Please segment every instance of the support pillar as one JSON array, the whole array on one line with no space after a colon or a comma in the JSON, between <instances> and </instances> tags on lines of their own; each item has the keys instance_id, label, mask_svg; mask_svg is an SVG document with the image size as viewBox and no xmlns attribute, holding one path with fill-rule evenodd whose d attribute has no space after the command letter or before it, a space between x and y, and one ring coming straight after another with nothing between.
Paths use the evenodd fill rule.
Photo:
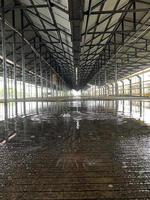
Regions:
<instances>
[{"instance_id":1,"label":"support pillar","mask_svg":"<svg viewBox=\"0 0 150 200\"><path fill-rule=\"evenodd\" d=\"M51 98L53 96L52 85L52 73L50 68L50 88Z\"/></svg>"},{"instance_id":2,"label":"support pillar","mask_svg":"<svg viewBox=\"0 0 150 200\"><path fill-rule=\"evenodd\" d=\"M43 77L42 66L41 55L39 59L40 65L40 80L41 86L40 84L41 88L41 97L43 100Z\"/></svg>"},{"instance_id":3,"label":"support pillar","mask_svg":"<svg viewBox=\"0 0 150 200\"><path fill-rule=\"evenodd\" d=\"M106 66L105 69L105 87L104 85L105 89L105 95L107 95L107 84L106 86L107 82L107 77Z\"/></svg>"},{"instance_id":4,"label":"support pillar","mask_svg":"<svg viewBox=\"0 0 150 200\"><path fill-rule=\"evenodd\" d=\"M129 88L130 96L132 96L132 83L131 79L128 79L129 83Z\"/></svg>"},{"instance_id":5,"label":"support pillar","mask_svg":"<svg viewBox=\"0 0 150 200\"><path fill-rule=\"evenodd\" d=\"M92 86L92 96L94 96L94 86Z\"/></svg>"},{"instance_id":6,"label":"support pillar","mask_svg":"<svg viewBox=\"0 0 150 200\"><path fill-rule=\"evenodd\" d=\"M122 83L122 93L124 96L124 81L121 80L120 82Z\"/></svg>"},{"instance_id":7,"label":"support pillar","mask_svg":"<svg viewBox=\"0 0 150 200\"><path fill-rule=\"evenodd\" d=\"M48 75L46 70L46 97L48 100Z\"/></svg>"},{"instance_id":8,"label":"support pillar","mask_svg":"<svg viewBox=\"0 0 150 200\"><path fill-rule=\"evenodd\" d=\"M112 83L111 82L112 92L111 94L114 95L114 84Z\"/></svg>"},{"instance_id":9,"label":"support pillar","mask_svg":"<svg viewBox=\"0 0 150 200\"><path fill-rule=\"evenodd\" d=\"M58 82L59 84L58 79L57 77L56 88L56 97L58 97Z\"/></svg>"},{"instance_id":10,"label":"support pillar","mask_svg":"<svg viewBox=\"0 0 150 200\"><path fill-rule=\"evenodd\" d=\"M26 114L26 104L25 100L26 96L25 91L25 56L24 41L24 23L23 10L21 10L21 24L22 34L21 47L22 53L21 51L22 59L22 75L23 89L23 112L25 116Z\"/></svg>"},{"instance_id":11,"label":"support pillar","mask_svg":"<svg viewBox=\"0 0 150 200\"><path fill-rule=\"evenodd\" d=\"M107 85L107 88L108 92L107 93L109 97L110 92L109 88L110 90L109 85Z\"/></svg>"},{"instance_id":12,"label":"support pillar","mask_svg":"<svg viewBox=\"0 0 150 200\"><path fill-rule=\"evenodd\" d=\"M36 112L38 115L38 91L37 78L37 57L35 53L34 60L34 67L35 81L35 90L36 104ZM34 43L35 45L35 42Z\"/></svg>"},{"instance_id":13,"label":"support pillar","mask_svg":"<svg viewBox=\"0 0 150 200\"><path fill-rule=\"evenodd\" d=\"M103 95L105 95L105 86L103 86Z\"/></svg>"},{"instance_id":14,"label":"support pillar","mask_svg":"<svg viewBox=\"0 0 150 200\"><path fill-rule=\"evenodd\" d=\"M101 82L100 77L100 71L99 74L99 97L101 95L100 86Z\"/></svg>"},{"instance_id":15,"label":"support pillar","mask_svg":"<svg viewBox=\"0 0 150 200\"><path fill-rule=\"evenodd\" d=\"M6 56L6 45L5 34L6 36L5 31L5 4L4 2L6 1L2 0L1 0L2 16L1 14L2 19L1 24L1 29L2 45L2 53L3 61L2 65L3 69L3 75L4 91L4 112L5 126L5 130L7 133L8 120L7 122L8 118L8 112L7 97L7 71Z\"/></svg>"},{"instance_id":16,"label":"support pillar","mask_svg":"<svg viewBox=\"0 0 150 200\"><path fill-rule=\"evenodd\" d=\"M139 95L142 96L142 80L141 76L137 75L137 77L139 80Z\"/></svg>"},{"instance_id":17,"label":"support pillar","mask_svg":"<svg viewBox=\"0 0 150 200\"><path fill-rule=\"evenodd\" d=\"M14 69L13 74L14 72L14 91L15 105L15 116L19 115L18 114L17 99L17 86L16 71L16 33L17 32L13 31L13 57ZM12 13L12 22L14 28L15 26L15 10L13 10Z\"/></svg>"},{"instance_id":18,"label":"support pillar","mask_svg":"<svg viewBox=\"0 0 150 200\"><path fill-rule=\"evenodd\" d=\"M95 82L95 98L96 96L96 80Z\"/></svg>"},{"instance_id":19,"label":"support pillar","mask_svg":"<svg viewBox=\"0 0 150 200\"><path fill-rule=\"evenodd\" d=\"M116 62L115 71L115 95L118 95L118 85L117 81L118 77L118 67Z\"/></svg>"}]
</instances>

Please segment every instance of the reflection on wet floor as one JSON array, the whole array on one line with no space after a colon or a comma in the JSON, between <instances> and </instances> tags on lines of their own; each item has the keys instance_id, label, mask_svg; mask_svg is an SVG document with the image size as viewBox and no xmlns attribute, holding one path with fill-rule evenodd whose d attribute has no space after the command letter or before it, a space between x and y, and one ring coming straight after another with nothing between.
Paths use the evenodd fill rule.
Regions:
<instances>
[{"instance_id":1,"label":"reflection on wet floor","mask_svg":"<svg viewBox=\"0 0 150 200\"><path fill-rule=\"evenodd\" d=\"M82 102L78 101L69 102L49 103L44 105L44 108L40 110L39 115L28 111L29 116L21 116L17 118L9 119L9 128L8 132L4 132L3 122L1 123L0 148L0 199L5 200L32 200L63 199L67 200L72 199L128 199L150 199L150 130L148 118L150 107L150 102L144 101L86 101Z\"/></svg>"}]
</instances>

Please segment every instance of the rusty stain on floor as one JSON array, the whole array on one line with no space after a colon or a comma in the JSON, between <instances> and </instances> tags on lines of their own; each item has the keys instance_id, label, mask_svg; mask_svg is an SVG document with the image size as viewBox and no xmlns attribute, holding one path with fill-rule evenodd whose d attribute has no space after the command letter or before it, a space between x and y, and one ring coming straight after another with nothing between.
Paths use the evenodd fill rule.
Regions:
<instances>
[{"instance_id":1,"label":"rusty stain on floor","mask_svg":"<svg viewBox=\"0 0 150 200\"><path fill-rule=\"evenodd\" d=\"M70 103L62 103L61 106L56 105L47 112L16 119L10 120L11 128L16 131L14 136L4 144L0 145L0 199L5 200L53 200L58 199L69 200L73 199L84 200L90 199L94 200L105 199L150 199L150 127L141 121L130 118L120 114L116 110L101 106L88 108L89 104L83 103L79 108L75 103L75 106ZM68 113L70 115L63 115Z\"/></svg>"}]
</instances>

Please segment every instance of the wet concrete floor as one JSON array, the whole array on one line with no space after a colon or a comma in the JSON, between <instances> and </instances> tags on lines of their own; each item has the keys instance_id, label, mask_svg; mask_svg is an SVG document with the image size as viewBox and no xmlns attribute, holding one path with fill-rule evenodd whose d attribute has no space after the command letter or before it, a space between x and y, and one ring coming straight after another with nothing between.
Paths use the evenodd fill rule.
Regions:
<instances>
[{"instance_id":1,"label":"wet concrete floor","mask_svg":"<svg viewBox=\"0 0 150 200\"><path fill-rule=\"evenodd\" d=\"M147 116L150 108L150 103L141 101L134 102L124 101L99 101L75 102L61 102L48 104L46 108L38 114L30 115L26 117L21 116L17 118L9 120L9 132L4 134L3 126L3 122L1 123L0 152L0 200L45 200L58 199L69 200L73 199L84 200L90 199L94 200L105 199L150 199L150 129Z\"/></svg>"}]
</instances>

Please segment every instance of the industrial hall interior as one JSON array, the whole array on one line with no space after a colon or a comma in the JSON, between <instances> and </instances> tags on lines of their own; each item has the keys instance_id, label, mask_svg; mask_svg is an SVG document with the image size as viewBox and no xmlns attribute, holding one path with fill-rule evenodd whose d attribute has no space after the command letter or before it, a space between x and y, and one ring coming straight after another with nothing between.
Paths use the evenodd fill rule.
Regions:
<instances>
[{"instance_id":1,"label":"industrial hall interior","mask_svg":"<svg viewBox=\"0 0 150 200\"><path fill-rule=\"evenodd\" d=\"M150 200L150 0L0 0L0 200Z\"/></svg>"}]
</instances>

